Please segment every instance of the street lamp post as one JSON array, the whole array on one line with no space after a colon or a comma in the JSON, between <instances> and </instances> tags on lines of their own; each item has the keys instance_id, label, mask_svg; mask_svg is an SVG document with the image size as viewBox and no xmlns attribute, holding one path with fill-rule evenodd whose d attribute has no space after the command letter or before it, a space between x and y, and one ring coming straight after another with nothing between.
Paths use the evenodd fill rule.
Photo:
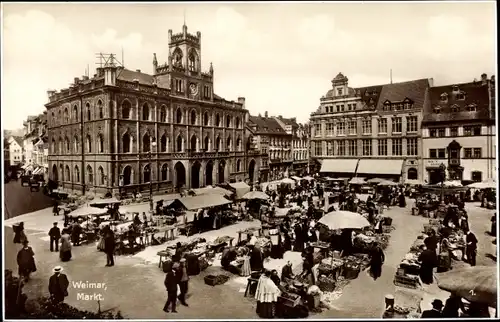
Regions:
<instances>
[{"instance_id":1,"label":"street lamp post","mask_svg":"<svg viewBox=\"0 0 500 322\"><path fill-rule=\"evenodd\" d=\"M439 167L440 171L441 183L441 202L444 198L444 182L446 177L446 173L445 172L446 167L442 162Z\"/></svg>"},{"instance_id":2,"label":"street lamp post","mask_svg":"<svg viewBox=\"0 0 500 322\"><path fill-rule=\"evenodd\" d=\"M152 182L153 178L152 171L152 151L156 146L156 141L153 139L152 138L151 147L149 153L149 170L150 174L149 183L149 190L150 208L150 212L153 212L153 206L152 187Z\"/></svg>"}]
</instances>

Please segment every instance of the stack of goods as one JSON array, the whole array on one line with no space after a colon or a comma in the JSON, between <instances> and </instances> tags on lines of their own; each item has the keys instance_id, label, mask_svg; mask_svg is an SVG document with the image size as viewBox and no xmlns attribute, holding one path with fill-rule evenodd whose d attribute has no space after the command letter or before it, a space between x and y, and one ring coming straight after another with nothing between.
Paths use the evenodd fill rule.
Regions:
<instances>
[{"instance_id":1,"label":"stack of goods","mask_svg":"<svg viewBox=\"0 0 500 322\"><path fill-rule=\"evenodd\" d=\"M210 244L213 246L218 246L229 243L232 238L229 236L221 236L223 237L218 237Z\"/></svg>"},{"instance_id":2,"label":"stack of goods","mask_svg":"<svg viewBox=\"0 0 500 322\"><path fill-rule=\"evenodd\" d=\"M360 264L354 261L350 261L346 260L342 271L342 275L343 275L345 279L350 280L357 278L361 270L361 268Z\"/></svg>"},{"instance_id":3,"label":"stack of goods","mask_svg":"<svg viewBox=\"0 0 500 322\"><path fill-rule=\"evenodd\" d=\"M358 234L354 240L353 245L357 251L357 252L362 253L368 253L374 248L376 243L378 243L382 249L386 249L389 243L390 236L385 234L376 234L376 235L369 231L359 234Z\"/></svg>"},{"instance_id":4,"label":"stack of goods","mask_svg":"<svg viewBox=\"0 0 500 322\"><path fill-rule=\"evenodd\" d=\"M222 275L209 275L204 278L205 284L213 286L220 285L224 284L225 283L229 280L229 276L220 274Z\"/></svg>"},{"instance_id":5,"label":"stack of goods","mask_svg":"<svg viewBox=\"0 0 500 322\"><path fill-rule=\"evenodd\" d=\"M255 246L259 246L262 249L271 246L271 240L265 237L258 237L260 238L256 238L255 245Z\"/></svg>"},{"instance_id":6,"label":"stack of goods","mask_svg":"<svg viewBox=\"0 0 500 322\"><path fill-rule=\"evenodd\" d=\"M369 265L370 261L370 256L367 254L358 253L356 254L350 255L344 258L345 263L351 265L349 266L355 265L359 266L361 270L362 270L366 269Z\"/></svg>"},{"instance_id":7,"label":"stack of goods","mask_svg":"<svg viewBox=\"0 0 500 322\"><path fill-rule=\"evenodd\" d=\"M411 253L406 254L404 259L401 262L399 268L400 268L397 273L399 275L407 275L405 274L414 275L419 275L420 265L418 262L418 254L410 252Z\"/></svg>"},{"instance_id":8,"label":"stack of goods","mask_svg":"<svg viewBox=\"0 0 500 322\"><path fill-rule=\"evenodd\" d=\"M320 290L324 292L333 292L335 289L336 283L336 279L333 277L324 275L320 275L318 278L317 284Z\"/></svg>"}]
</instances>

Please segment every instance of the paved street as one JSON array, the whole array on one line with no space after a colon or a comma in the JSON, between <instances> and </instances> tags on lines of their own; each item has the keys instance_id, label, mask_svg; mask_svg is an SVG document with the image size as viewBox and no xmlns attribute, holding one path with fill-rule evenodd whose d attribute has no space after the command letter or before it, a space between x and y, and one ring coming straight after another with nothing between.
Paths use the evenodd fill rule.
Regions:
<instances>
[{"instance_id":1,"label":"paved street","mask_svg":"<svg viewBox=\"0 0 500 322\"><path fill-rule=\"evenodd\" d=\"M20 180L16 181L11 181L3 186L4 196L5 197L4 202L4 219L12 218L24 214L29 213L52 206L52 199L42 193L41 189L37 192L31 192L28 186L23 187Z\"/></svg>"},{"instance_id":2,"label":"paved street","mask_svg":"<svg viewBox=\"0 0 500 322\"><path fill-rule=\"evenodd\" d=\"M72 248L74 259L68 263L60 263L57 253L50 253L46 236L49 227L54 219L49 208L17 218L24 220L28 229L27 233L35 251L38 269L33 279L26 288L26 292L31 296L47 294L47 284L52 268L56 265L62 265L71 281L105 282L109 288L102 292L104 299L101 303L101 309L119 308L127 318L173 318L160 310L166 299L163 283L164 275L157 266L157 260L145 260L150 256L145 253L134 256L116 256L117 265L112 268L104 267L105 257L103 253L96 251L96 244ZM412 292L394 286L393 278L400 261L422 229L427 219L410 215L412 200L406 209L394 207L383 214L393 218L393 225L397 228L392 233L381 278L375 281L364 271L344 289L343 295L334 302L334 309L310 317L331 318L379 318L383 311L383 301L385 294L408 295ZM204 284L203 276L221 270L216 267L211 267L198 276L192 277L190 284L189 308L180 307L174 318L256 318L254 302L243 298L243 294L238 291L239 287L231 283L221 286L211 287ZM492 265L496 263L485 255L489 252L494 252L495 247L491 243L492 237L483 233L489 228L489 220L492 212L478 207L476 203L468 206L471 227L478 237L479 243L478 265ZM17 271L15 257L19 246L12 243L13 236L10 228L6 228L5 241L5 267ZM77 300L78 290L71 287L67 302L82 309L97 310L97 302ZM235 228L227 227L223 234L230 234ZM148 204L131 206L138 210ZM434 296L436 287L426 291ZM5 224L10 225L17 219L10 219ZM150 253L154 250L145 250ZM213 310L207 308L218 308Z\"/></svg>"}]
</instances>

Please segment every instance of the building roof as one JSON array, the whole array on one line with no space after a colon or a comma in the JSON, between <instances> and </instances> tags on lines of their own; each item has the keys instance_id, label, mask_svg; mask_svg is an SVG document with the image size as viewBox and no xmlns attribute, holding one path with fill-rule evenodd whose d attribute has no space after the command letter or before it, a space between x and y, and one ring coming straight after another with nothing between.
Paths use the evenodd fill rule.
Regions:
<instances>
[{"instance_id":1,"label":"building roof","mask_svg":"<svg viewBox=\"0 0 500 322\"><path fill-rule=\"evenodd\" d=\"M255 116L251 116L250 115L248 124L250 127L255 126L258 133L279 134L287 134L286 132L274 118L270 117Z\"/></svg>"},{"instance_id":2,"label":"building roof","mask_svg":"<svg viewBox=\"0 0 500 322\"><path fill-rule=\"evenodd\" d=\"M153 85L154 81L154 76L138 71L134 71L123 68L120 68L117 73L117 79L119 80L133 82L134 80L138 80L140 84L149 85Z\"/></svg>"},{"instance_id":3,"label":"building roof","mask_svg":"<svg viewBox=\"0 0 500 322\"><path fill-rule=\"evenodd\" d=\"M401 102L407 98L413 102L414 108L419 109L424 108L426 96L426 92L430 85L428 79L420 79L411 81L383 85L378 102L377 107L378 110L383 110L384 103L388 101L392 103Z\"/></svg>"},{"instance_id":4,"label":"building roof","mask_svg":"<svg viewBox=\"0 0 500 322\"><path fill-rule=\"evenodd\" d=\"M277 118L286 125L291 125L289 126L297 127L299 126L297 122L296 123L296 118L284 118L280 116Z\"/></svg>"},{"instance_id":5,"label":"building roof","mask_svg":"<svg viewBox=\"0 0 500 322\"><path fill-rule=\"evenodd\" d=\"M429 123L467 121L472 119L481 120L494 120L494 113L490 113L489 90L487 83L484 85L480 82L465 83L435 87L430 88L430 102L424 111L423 123ZM456 95L460 92L466 95L464 100L458 100ZM468 106L474 104L476 111L468 112ZM447 99L443 101L440 97L444 94ZM434 112L439 107L439 113ZM454 87L457 87L458 91L454 91Z\"/></svg>"},{"instance_id":6,"label":"building roof","mask_svg":"<svg viewBox=\"0 0 500 322\"><path fill-rule=\"evenodd\" d=\"M23 137L19 136L11 136L16 142L21 148L23 145Z\"/></svg>"}]
</instances>

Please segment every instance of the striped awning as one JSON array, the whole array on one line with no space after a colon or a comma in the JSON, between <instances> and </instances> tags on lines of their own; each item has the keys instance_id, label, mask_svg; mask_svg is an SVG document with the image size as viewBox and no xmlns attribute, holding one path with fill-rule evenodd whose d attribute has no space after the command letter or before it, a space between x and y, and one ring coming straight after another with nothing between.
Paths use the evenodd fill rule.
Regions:
<instances>
[{"instance_id":1,"label":"striped awning","mask_svg":"<svg viewBox=\"0 0 500 322\"><path fill-rule=\"evenodd\" d=\"M36 168L33 172L34 175L42 174L44 173L44 169L43 167L40 167Z\"/></svg>"}]
</instances>

